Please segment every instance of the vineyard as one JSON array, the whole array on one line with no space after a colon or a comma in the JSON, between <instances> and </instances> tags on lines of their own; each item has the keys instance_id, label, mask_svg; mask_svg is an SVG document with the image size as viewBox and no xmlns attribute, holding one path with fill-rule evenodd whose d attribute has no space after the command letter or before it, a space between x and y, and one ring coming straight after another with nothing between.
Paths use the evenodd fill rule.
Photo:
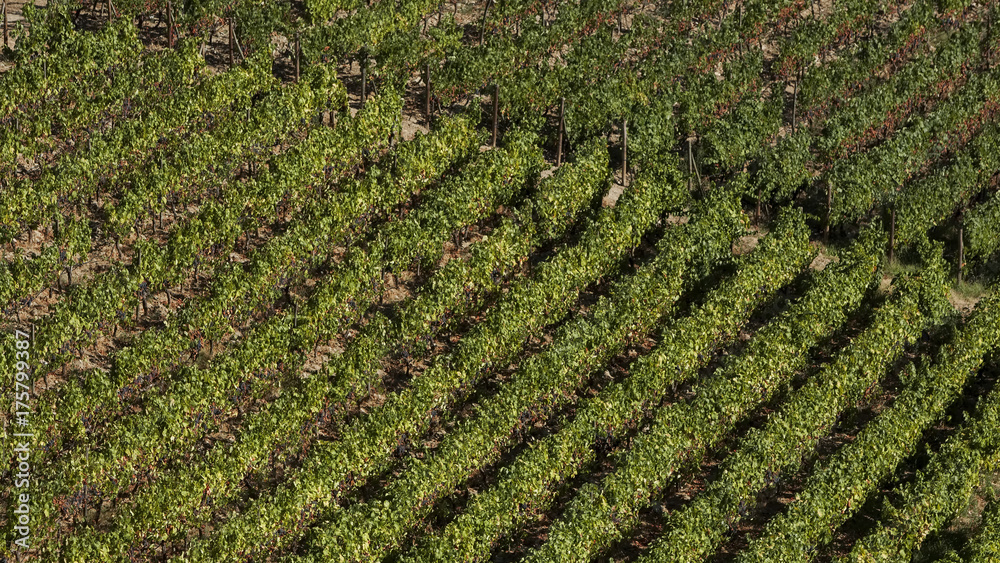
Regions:
<instances>
[{"instance_id":1,"label":"vineyard","mask_svg":"<svg viewBox=\"0 0 1000 563\"><path fill-rule=\"evenodd\" d=\"M4 0L0 73L0 365L4 437L0 470L0 561L105 562L677 562L1000 562L1000 21L1000 3L978 0Z\"/></svg>"}]
</instances>

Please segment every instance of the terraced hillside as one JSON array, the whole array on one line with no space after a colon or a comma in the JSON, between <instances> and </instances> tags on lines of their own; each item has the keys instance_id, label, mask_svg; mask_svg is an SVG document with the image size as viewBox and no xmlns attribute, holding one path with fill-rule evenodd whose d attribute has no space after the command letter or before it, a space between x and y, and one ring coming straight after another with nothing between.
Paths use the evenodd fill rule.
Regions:
<instances>
[{"instance_id":1,"label":"terraced hillside","mask_svg":"<svg viewBox=\"0 0 1000 563\"><path fill-rule=\"evenodd\" d=\"M1000 443L1000 290L1000 28L997 3L965 0L364 0L34 0L3 3L5 44L0 62L0 359L4 430L0 524L3 561L351 562L999 561Z\"/></svg>"}]
</instances>

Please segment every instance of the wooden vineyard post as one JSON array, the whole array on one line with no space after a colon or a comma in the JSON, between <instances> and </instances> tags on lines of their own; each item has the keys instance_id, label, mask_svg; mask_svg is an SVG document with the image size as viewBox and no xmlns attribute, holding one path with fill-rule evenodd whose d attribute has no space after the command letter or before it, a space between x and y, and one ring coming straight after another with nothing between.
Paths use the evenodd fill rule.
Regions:
<instances>
[{"instance_id":1,"label":"wooden vineyard post","mask_svg":"<svg viewBox=\"0 0 1000 563\"><path fill-rule=\"evenodd\" d=\"M797 94L799 87L799 83L801 80L801 70L795 82L793 93L793 97L791 125L793 135L796 131L796 125L797 103Z\"/></svg>"},{"instance_id":2,"label":"wooden vineyard post","mask_svg":"<svg viewBox=\"0 0 1000 563\"><path fill-rule=\"evenodd\" d=\"M480 39L480 46L484 45L485 33L485 28L488 12L493 3L493 0L488 0L486 6L485 6L481 24Z\"/></svg>"},{"instance_id":3,"label":"wooden vineyard post","mask_svg":"<svg viewBox=\"0 0 1000 563\"><path fill-rule=\"evenodd\" d=\"M492 124L492 146L496 148L498 133L498 121L499 99L499 84L497 83L494 87L493 99Z\"/></svg>"},{"instance_id":4,"label":"wooden vineyard post","mask_svg":"<svg viewBox=\"0 0 1000 563\"><path fill-rule=\"evenodd\" d=\"M431 89L432 87L431 82L430 63L428 60L425 65L425 115L428 128L430 130L431 122Z\"/></svg>"},{"instance_id":5,"label":"wooden vineyard post","mask_svg":"<svg viewBox=\"0 0 1000 563\"><path fill-rule=\"evenodd\" d=\"M301 50L299 34L296 32L295 51L295 65L296 81L298 82L300 79L300 68Z\"/></svg>"},{"instance_id":6,"label":"wooden vineyard post","mask_svg":"<svg viewBox=\"0 0 1000 563\"><path fill-rule=\"evenodd\" d=\"M235 54L235 36L233 24L233 20L230 18L228 23L229 43L229 64L231 67L234 66Z\"/></svg>"},{"instance_id":7,"label":"wooden vineyard post","mask_svg":"<svg viewBox=\"0 0 1000 563\"><path fill-rule=\"evenodd\" d=\"M896 209L895 210L895 205L891 208L890 219L889 256L889 262L891 263L894 259L895 235Z\"/></svg>"},{"instance_id":8,"label":"wooden vineyard post","mask_svg":"<svg viewBox=\"0 0 1000 563\"><path fill-rule=\"evenodd\" d=\"M81 502L82 508L82 513L83 523L86 524L86 512L87 506L86 502L87 496L87 480L85 477L83 480L83 498ZM89 448L86 452L87 461L89 466ZM65 379L65 373L66 363L63 366L63 376Z\"/></svg>"},{"instance_id":9,"label":"wooden vineyard post","mask_svg":"<svg viewBox=\"0 0 1000 563\"><path fill-rule=\"evenodd\" d=\"M360 64L361 80L361 107L363 107L365 103L367 95L367 50L362 48Z\"/></svg>"},{"instance_id":10,"label":"wooden vineyard post","mask_svg":"<svg viewBox=\"0 0 1000 563\"><path fill-rule=\"evenodd\" d=\"M692 139L690 136L687 140L688 146L688 157L689 179L689 192L691 192L693 188L693 170L692 147Z\"/></svg>"},{"instance_id":11,"label":"wooden vineyard post","mask_svg":"<svg viewBox=\"0 0 1000 563\"><path fill-rule=\"evenodd\" d=\"M30 340L33 347L35 340L35 326L33 322L30 326ZM43 382L44 380L46 390L50 389L49 388L48 379L48 370L46 369L43 374Z\"/></svg>"},{"instance_id":12,"label":"wooden vineyard post","mask_svg":"<svg viewBox=\"0 0 1000 563\"><path fill-rule=\"evenodd\" d=\"M692 161L696 178L699 188L700 193L704 196L705 194L705 189L703 181L700 175L700 171L697 164L692 157Z\"/></svg>"},{"instance_id":13,"label":"wooden vineyard post","mask_svg":"<svg viewBox=\"0 0 1000 563\"><path fill-rule=\"evenodd\" d=\"M698 183L699 191L704 197L704 189L700 175L700 171L699 171L693 156L693 143L696 138L693 135L687 138L688 144L689 181L689 193L691 190L691 184L696 178Z\"/></svg>"},{"instance_id":14,"label":"wooden vineyard post","mask_svg":"<svg viewBox=\"0 0 1000 563\"><path fill-rule=\"evenodd\" d=\"M565 105L565 98L561 96L560 103L560 110L559 114L558 127L557 159L557 166L561 165L563 143L564 129Z\"/></svg>"},{"instance_id":15,"label":"wooden vineyard post","mask_svg":"<svg viewBox=\"0 0 1000 563\"><path fill-rule=\"evenodd\" d=\"M829 244L829 234L832 215L832 200L833 192L832 183L828 182L827 185L827 196L826 215L824 227L824 244Z\"/></svg>"},{"instance_id":16,"label":"wooden vineyard post","mask_svg":"<svg viewBox=\"0 0 1000 563\"><path fill-rule=\"evenodd\" d=\"M403 139L402 125L404 121L404 108L401 107L398 119L398 124L390 133L390 148L396 148ZM395 168L398 157L394 151L393 156L393 167Z\"/></svg>"},{"instance_id":17,"label":"wooden vineyard post","mask_svg":"<svg viewBox=\"0 0 1000 563\"><path fill-rule=\"evenodd\" d=\"M957 279L959 285L963 280L964 256L964 222L962 216L959 216L958 237L958 275Z\"/></svg>"},{"instance_id":18,"label":"wooden vineyard post","mask_svg":"<svg viewBox=\"0 0 1000 563\"><path fill-rule=\"evenodd\" d=\"M167 32L168 48L173 48L173 43L174 39L173 34L173 21L172 4L170 0L168 0L167 5L167 24L168 28Z\"/></svg>"},{"instance_id":19,"label":"wooden vineyard post","mask_svg":"<svg viewBox=\"0 0 1000 563\"><path fill-rule=\"evenodd\" d=\"M3 32L4 46L7 47L9 39L8 22L7 4L6 0L4 0L2 8L3 16Z\"/></svg>"},{"instance_id":20,"label":"wooden vineyard post","mask_svg":"<svg viewBox=\"0 0 1000 563\"><path fill-rule=\"evenodd\" d=\"M232 20L233 29L232 34L233 32L233 39L236 47L236 51L240 56L242 62L246 59L246 56L242 49L237 36L235 33L235 20Z\"/></svg>"},{"instance_id":21,"label":"wooden vineyard post","mask_svg":"<svg viewBox=\"0 0 1000 563\"><path fill-rule=\"evenodd\" d=\"M628 188L628 119L622 120L622 185Z\"/></svg>"}]
</instances>

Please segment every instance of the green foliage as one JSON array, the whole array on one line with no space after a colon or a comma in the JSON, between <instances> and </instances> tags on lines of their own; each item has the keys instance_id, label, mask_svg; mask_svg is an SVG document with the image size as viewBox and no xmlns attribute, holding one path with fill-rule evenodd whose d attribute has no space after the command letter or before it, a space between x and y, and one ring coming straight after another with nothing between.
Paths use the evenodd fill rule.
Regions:
<instances>
[{"instance_id":1,"label":"green foliage","mask_svg":"<svg viewBox=\"0 0 1000 563\"><path fill-rule=\"evenodd\" d=\"M1000 502L993 501L986 509L983 514L983 518L979 533L970 543L969 550L969 557L966 559L967 563L994 563L1000 550Z\"/></svg>"},{"instance_id":2,"label":"green foliage","mask_svg":"<svg viewBox=\"0 0 1000 563\"><path fill-rule=\"evenodd\" d=\"M894 204L897 209L897 243L901 246L908 244L921 237L933 225L951 218L956 210L966 206L989 185L991 176L1000 169L998 142L998 127L994 124L988 124L980 134L967 145L959 150L947 164L933 169L927 176L909 185L907 189L897 195ZM997 249L996 223L1000 204L986 203L973 208L965 218L966 232L966 259L971 262L981 262Z\"/></svg>"},{"instance_id":3,"label":"green foliage","mask_svg":"<svg viewBox=\"0 0 1000 563\"><path fill-rule=\"evenodd\" d=\"M654 261L612 286L611 297L599 300L585 316L573 319L558 331L552 344L542 352L527 359L498 394L480 402L475 416L453 429L431 456L415 463L376 499L337 513L311 536L309 550L327 559L335 554L348 560L361 560L379 556L401 544L406 535L431 512L434 502L464 480L469 473L494 461L515 443L514 438L532 422L542 421L566 404L591 372L622 351L629 340L645 333L673 308L681 293L694 244L720 250L727 249L730 243L725 226L733 218L721 213L719 224L708 218L711 227L695 239L686 227L679 227L679 233L670 232L658 246L660 253ZM457 539L459 544L482 543L482 539L470 534Z\"/></svg>"},{"instance_id":4,"label":"green foliage","mask_svg":"<svg viewBox=\"0 0 1000 563\"><path fill-rule=\"evenodd\" d=\"M401 436L423 432L430 422L431 414L466 394L487 369L508 361L523 349L527 337L544 326L564 318L582 290L600 276L609 274L628 250L636 245L663 212L675 208L681 188L655 176L636 181L613 209L609 209L588 226L577 245L569 247L538 267L532 278L519 280L450 354L437 356L428 368L404 391L389 396L386 402L368 417L344 428L344 439L310 457L296 477L294 487L280 488L272 502L256 505L242 515L229 521L207 544L197 545L192 551L193 560L216 560L234 552L256 549L266 537L278 543L288 541L289 537L275 537L274 530L295 525L298 510L320 498L329 498L329 491L350 488L383 470ZM321 397L331 392L326 386L336 382L319 381L310 396ZM348 386L338 392L345 397Z\"/></svg>"},{"instance_id":5,"label":"green foliage","mask_svg":"<svg viewBox=\"0 0 1000 563\"><path fill-rule=\"evenodd\" d=\"M901 461L914 452L924 431L940 418L971 376L977 372L985 355L1000 345L1000 332L996 331L1000 310L997 306L999 298L995 295L978 302L973 318L940 350L935 364L923 368L893 404L866 427L853 442L845 446L813 473L788 510L770 521L761 537L751 542L749 549L740 554L739 561L806 561L812 559L818 546L830 541L833 530L861 507L882 481L888 478Z\"/></svg>"},{"instance_id":6,"label":"green foliage","mask_svg":"<svg viewBox=\"0 0 1000 563\"><path fill-rule=\"evenodd\" d=\"M967 83L950 97L950 102L927 114L914 117L909 124L885 142L865 152L859 152L835 162L823 177L834 186L833 224L856 219L889 194L912 175L927 161L932 161L954 141L963 142L969 137L971 124L990 115L992 105L996 100L998 72L969 75Z\"/></svg>"},{"instance_id":7,"label":"green foliage","mask_svg":"<svg viewBox=\"0 0 1000 563\"><path fill-rule=\"evenodd\" d=\"M898 504L886 506L888 513L879 526L856 544L845 561L858 562L872 562L907 558L920 547L924 539L947 523L965 506L983 476L996 471L1000 462L1000 390L994 390L980 401L974 417L965 423L934 454L924 470L918 473L915 481L901 488ZM991 516L987 510L985 522L988 527Z\"/></svg>"},{"instance_id":8,"label":"green foliage","mask_svg":"<svg viewBox=\"0 0 1000 563\"><path fill-rule=\"evenodd\" d=\"M902 353L904 342L912 342L920 333L927 320L920 315L918 288L910 286L901 289L875 312L873 322L802 387L792 393L779 409L770 415L763 427L751 430L738 449L725 460L721 476L690 504L669 518L670 530L642 561L698 561L708 557L724 539L726 531L747 515L761 490L778 483L784 475L793 473L825 434L825 430L837 422L841 413L860 398ZM751 341L745 354L751 353L754 362L767 364L763 371L782 374L781 378L789 377L793 364L778 371L774 367L786 365L804 348L773 341L775 332L787 331L786 341L809 333L787 323L797 317L799 323L814 323L813 316L833 317L825 328L834 331L846 318L839 302L843 295L852 295L852 306L859 304L867 289L879 279L875 266L880 258L884 235L871 229L854 245L848 249L840 262L826 267L804 297L785 315L766 327ZM824 334L814 332L802 343L807 346L817 344ZM734 386L755 389L741 379L732 379ZM748 363L741 358L736 361L743 366ZM766 347L773 347L770 354L765 353Z\"/></svg>"},{"instance_id":9,"label":"green foliage","mask_svg":"<svg viewBox=\"0 0 1000 563\"><path fill-rule=\"evenodd\" d=\"M1000 192L995 192L988 201L976 207L965 217L966 255L968 260L980 262L985 260L997 252L1000 247Z\"/></svg>"},{"instance_id":10,"label":"green foliage","mask_svg":"<svg viewBox=\"0 0 1000 563\"><path fill-rule=\"evenodd\" d=\"M740 394L736 387L726 386L729 376L720 376L699 392L699 402L695 405L680 403L656 411L648 433L638 437L615 473L608 476L594 495L577 494L559 521L554 523L545 544L529 556L529 561L585 561L621 537L634 526L639 510L648 505L668 484L672 476L723 435L728 425L737 422L742 402L760 396L754 384L738 386L752 391L750 397ZM584 429L618 435L626 424L651 405L669 384L685 381L709 360L712 350L732 339L758 303L794 277L813 256L803 218L800 213L791 212L782 216L775 228L744 260L737 275L724 281L691 316L677 322L661 336L659 345L630 368L631 375L623 385L611 387L578 416ZM758 364L756 375L770 378L774 367Z\"/></svg>"},{"instance_id":11,"label":"green foliage","mask_svg":"<svg viewBox=\"0 0 1000 563\"><path fill-rule=\"evenodd\" d=\"M931 324L937 324L954 313L954 308L947 300L951 268L945 261L943 257L943 243L931 240L925 236L917 241L915 246L922 266L918 273L911 279L905 275L893 282L903 287L913 283L920 297L921 310Z\"/></svg>"},{"instance_id":12,"label":"green foliage","mask_svg":"<svg viewBox=\"0 0 1000 563\"><path fill-rule=\"evenodd\" d=\"M305 61L317 61L326 56L339 60L364 48L375 50L398 34L405 34L418 25L422 17L439 4L438 0L405 0L375 3L370 7L362 7L354 0L308 0L307 10L312 24L319 24L331 18L336 10L346 5L362 8L353 11L346 17L336 19L328 24L312 26L302 31L300 40Z\"/></svg>"},{"instance_id":13,"label":"green foliage","mask_svg":"<svg viewBox=\"0 0 1000 563\"><path fill-rule=\"evenodd\" d=\"M32 490L38 558L73 561L125 560L146 547L187 562L291 557L298 560L478 561L545 512L607 444L626 444L603 480L580 487L529 561L588 561L630 536L640 514L755 412L783 392L788 397L739 443L702 494L669 518L667 532L641 560L693 561L708 557L764 490L800 467L849 406L863 399L924 328L958 318L946 301L950 267L926 232L979 198L1000 166L996 142L997 76L997 28L969 0L839 1L818 19L796 0L686 0L647 18L643 2L491 1L479 38L479 15L462 28L438 0L313 0L295 3L240 0L174 0L176 49L146 51L133 20L165 8L164 0L118 0L119 12L91 32L73 24L76 1L25 6L10 69L0 75L0 243L52 224L56 235L33 255L16 246L0 266L0 307L20 320L36 294L112 239L126 241L109 264L97 264L33 320L32 363L39 373L59 369L108 336L118 344L107 369L75 370L33 399L33 466L49 468ZM903 371L897 400L808 479L803 493L754 540L743 561L808 560L911 454L998 341L995 290L944 347L936 364ZM997 470L998 398L993 394L898 495L850 559L906 558L964 502L980 474ZM734 260L730 244L747 230L741 198L786 200L816 174L835 188L833 223L852 221L880 209L896 209L898 253L919 257L912 271L900 273L866 327L798 389L792 379L852 319L881 276L886 234L870 225L821 272L802 271L815 254L804 212L784 206L755 250ZM434 98L446 108L427 134L389 148L415 68L430 63ZM691 381L783 285L798 277L804 292L703 381ZM668 320L683 293L693 288L704 300L656 334L653 349L588 394L588 378ZM1000 200L994 197L966 214L968 260L981 263L997 252ZM215 74L197 52L220 17L234 22L245 61ZM614 208L590 208L607 188L618 149L607 143L628 119L631 180ZM303 79L281 85L271 72L274 35L302 37ZM451 102L487 97L500 84L501 147L478 151L488 134L477 128L487 106L467 102L463 117L448 116ZM335 67L364 56L373 93L353 117ZM198 291L140 335L139 310L192 279ZM393 460L472 396L479 398L423 457ZM385 309L383 276L417 268L425 274L410 298ZM469 476L504 459L512 460L454 516L446 514ZM561 97L566 97L566 163L540 177L556 137L551 126ZM449 238L485 219L489 235L438 269ZM65 527L67 515L93 501L115 506L111 522ZM398 391L372 394L383 382L386 358L418 369ZM992 506L969 553L994 557L997 511ZM708 188L691 195L683 164L689 134ZM660 225L666 233L634 272L622 275L628 255ZM282 484L258 496L245 487L279 465ZM798 131L788 134L786 85L797 87ZM14 372L13 337L0 336L0 372ZM661 406L671 387L690 381L695 398ZM170 229L146 236L149 219L174 208ZM556 337L536 355L527 343L544 332ZM545 438L524 443L534 423L550 424ZM438 333L455 330L446 353L436 355ZM336 127L319 126L316 115L337 108ZM234 438L199 450L235 422ZM375 495L351 496L391 474ZM687 217L684 225L662 225L666 212ZM317 347L336 342L344 351L323 356ZM409 553L399 553L425 528L431 529ZM248 261L229 263L242 240ZM337 439L317 439L321 419ZM214 530L188 545L192 528ZM551 420L574 402L569 419ZM597 284L601 296L580 302Z\"/></svg>"},{"instance_id":14,"label":"green foliage","mask_svg":"<svg viewBox=\"0 0 1000 563\"><path fill-rule=\"evenodd\" d=\"M310 184L322 178L329 163L358 161L362 150L385 142L389 131L397 126L400 99L391 93L370 102L355 118L342 120L336 131L316 129L309 140L284 154L270 170L230 202L206 205L199 217L171 233L166 246L144 244L140 268L123 269L86 289L86 297L68 302L35 335L39 359L53 355L66 341L81 340L83 328L114 317L126 299L127 306L138 307L143 288L170 278L180 268L188 268L199 253L222 237L232 240L240 230L239 211L273 212L275 200L309 190ZM190 303L164 331L146 331L137 344L116 357L115 384L119 389L149 369L168 369L181 355L206 338L217 340L232 329L231 323L256 311L262 302L272 302L280 292L280 279L290 275L290 267L297 263L306 266L317 242L325 236L335 241L347 234L360 214L370 207L387 209L409 195L426 177L414 170L409 183L383 185L380 191L367 184L330 201L314 201L307 215L315 218L300 222L282 237L274 237L254 255L250 267L223 271L213 284L208 298ZM244 342L240 350L209 369L189 368L174 383L171 392L183 397L186 410L178 411L176 404L151 407L147 416L109 429L121 451L152 453L196 439L202 429L183 413L209 411L211 403L221 401L249 372L262 371L282 361L290 343L289 318L275 318ZM64 494L87 474L91 485L108 484L119 478L117 487L127 486L136 462L123 463L113 451L101 456L91 456L85 465L88 473L67 475L39 494L42 499ZM469 124L460 121L442 128L443 143L416 143L440 151L432 162L443 166L468 146L473 137ZM112 418L120 407L113 387L105 394L90 395L86 411ZM76 418L74 403L63 404L57 396L48 396L42 418ZM144 505L149 512L179 510L182 503L157 501ZM429 155L404 151L399 160L418 168ZM122 522L118 533L131 534L142 519ZM73 545L83 554L99 548L98 541ZM120 550L128 546L113 534L102 540ZM159 437L164 427L172 429L174 441L167 444ZM346 313L329 316L338 319L359 313L344 305ZM153 498L168 499L157 492Z\"/></svg>"}]
</instances>

